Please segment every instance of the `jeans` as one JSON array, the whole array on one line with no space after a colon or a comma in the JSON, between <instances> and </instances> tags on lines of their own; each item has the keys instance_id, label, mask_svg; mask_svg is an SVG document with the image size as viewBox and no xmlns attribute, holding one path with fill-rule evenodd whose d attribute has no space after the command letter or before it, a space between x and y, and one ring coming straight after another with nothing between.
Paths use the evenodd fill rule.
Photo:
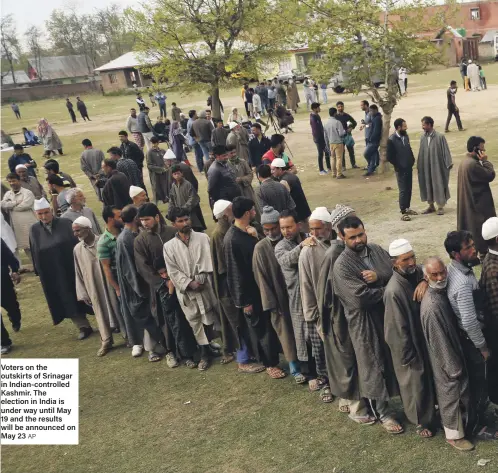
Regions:
<instances>
[{"instance_id":1,"label":"jeans","mask_svg":"<svg viewBox=\"0 0 498 473\"><path fill-rule=\"evenodd\" d=\"M328 149L327 148L325 143L323 143L315 142L318 152L318 158L319 172L324 171L323 162L324 153L325 155L326 165L328 170L332 169L331 168L330 157L330 153Z\"/></svg>"},{"instance_id":2,"label":"jeans","mask_svg":"<svg viewBox=\"0 0 498 473\"><path fill-rule=\"evenodd\" d=\"M328 103L327 90L325 89L321 89L322 91L322 99L324 104L327 104Z\"/></svg>"},{"instance_id":3,"label":"jeans","mask_svg":"<svg viewBox=\"0 0 498 473\"><path fill-rule=\"evenodd\" d=\"M448 130L453 115L455 117L459 131L460 130L464 127L463 126L460 117L459 112L454 109L448 109L448 114L446 123L445 130Z\"/></svg>"},{"instance_id":4,"label":"jeans","mask_svg":"<svg viewBox=\"0 0 498 473\"><path fill-rule=\"evenodd\" d=\"M364 156L368 164L368 173L373 173L378 165L380 160L380 156L378 150L379 144L373 143L368 143L364 152Z\"/></svg>"},{"instance_id":5,"label":"jeans","mask_svg":"<svg viewBox=\"0 0 498 473\"><path fill-rule=\"evenodd\" d=\"M356 166L355 156L354 145L350 145L346 146L345 144L344 148L342 160L342 165L344 169L346 168L345 155L346 148L348 150L351 166L352 167Z\"/></svg>"},{"instance_id":6,"label":"jeans","mask_svg":"<svg viewBox=\"0 0 498 473\"><path fill-rule=\"evenodd\" d=\"M0 296L1 300L1 306L7 313L9 319L13 327L19 327L21 323L21 314L19 305L14 287L12 280L8 274L2 275L1 282L1 292Z\"/></svg>"},{"instance_id":7,"label":"jeans","mask_svg":"<svg viewBox=\"0 0 498 473\"><path fill-rule=\"evenodd\" d=\"M203 153L203 151L199 143L196 142L193 144L193 148L195 156L196 164L198 168L199 172L202 172L204 168Z\"/></svg>"},{"instance_id":8,"label":"jeans","mask_svg":"<svg viewBox=\"0 0 498 473\"><path fill-rule=\"evenodd\" d=\"M162 104L159 104L159 109L161 118L162 117L166 117L166 103Z\"/></svg>"},{"instance_id":9,"label":"jeans","mask_svg":"<svg viewBox=\"0 0 498 473\"><path fill-rule=\"evenodd\" d=\"M239 349L237 349L236 355L236 359L237 363L243 364L247 364L250 363L251 356L250 355L248 347L243 340L242 342L241 340L241 345Z\"/></svg>"},{"instance_id":10,"label":"jeans","mask_svg":"<svg viewBox=\"0 0 498 473\"><path fill-rule=\"evenodd\" d=\"M300 361L290 361L289 364L290 375L294 376L301 373Z\"/></svg>"},{"instance_id":11,"label":"jeans","mask_svg":"<svg viewBox=\"0 0 498 473\"><path fill-rule=\"evenodd\" d=\"M398 184L399 192L399 204L401 213L403 213L410 208L411 199L412 193L412 169L410 168L408 169L401 169L396 171L396 175Z\"/></svg>"},{"instance_id":12,"label":"jeans","mask_svg":"<svg viewBox=\"0 0 498 473\"><path fill-rule=\"evenodd\" d=\"M204 159L205 162L209 160L209 153L211 149L211 142L209 141L199 141L198 143L202 151L202 152Z\"/></svg>"}]
</instances>

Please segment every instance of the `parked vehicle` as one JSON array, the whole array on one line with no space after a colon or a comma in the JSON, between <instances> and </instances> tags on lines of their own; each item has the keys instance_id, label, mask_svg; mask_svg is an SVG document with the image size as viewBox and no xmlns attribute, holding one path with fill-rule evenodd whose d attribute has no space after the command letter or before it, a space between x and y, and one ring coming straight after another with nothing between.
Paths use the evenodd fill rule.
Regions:
<instances>
[{"instance_id":1,"label":"parked vehicle","mask_svg":"<svg viewBox=\"0 0 498 473\"><path fill-rule=\"evenodd\" d=\"M346 64L345 67L341 68L329 81L328 88L333 89L335 93L342 94L348 87L348 68ZM384 79L379 75L374 77L374 85L377 89L384 84Z\"/></svg>"},{"instance_id":2,"label":"parked vehicle","mask_svg":"<svg viewBox=\"0 0 498 473\"><path fill-rule=\"evenodd\" d=\"M291 69L293 70L278 73L277 78L278 80L287 81L293 77L294 76L296 76L296 81L297 83L301 83L304 81L305 77L305 73L301 71L296 69Z\"/></svg>"}]
</instances>

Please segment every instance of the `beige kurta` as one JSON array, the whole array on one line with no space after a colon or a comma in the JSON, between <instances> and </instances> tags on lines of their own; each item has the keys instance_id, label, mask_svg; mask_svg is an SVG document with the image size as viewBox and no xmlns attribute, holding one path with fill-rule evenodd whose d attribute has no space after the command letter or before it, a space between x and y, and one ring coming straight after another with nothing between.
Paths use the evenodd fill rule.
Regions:
<instances>
[{"instance_id":1,"label":"beige kurta","mask_svg":"<svg viewBox=\"0 0 498 473\"><path fill-rule=\"evenodd\" d=\"M253 174L251 168L246 160L240 158L236 160L229 160L227 164L233 169L235 174L238 179L238 185L241 190L242 196L246 197L252 200L255 204L255 209L257 214L256 219L259 223L260 219L260 214L259 203L254 190L252 186Z\"/></svg>"},{"instance_id":2,"label":"beige kurta","mask_svg":"<svg viewBox=\"0 0 498 473\"><path fill-rule=\"evenodd\" d=\"M97 255L97 245L99 237L96 236L94 244L90 247L81 240L73 249L74 256L76 279L76 291L77 299L92 305L97 322L102 342L104 343L112 341L112 333L110 323L112 317L117 318L115 311L119 309L114 292L110 289Z\"/></svg>"},{"instance_id":3,"label":"beige kurta","mask_svg":"<svg viewBox=\"0 0 498 473\"><path fill-rule=\"evenodd\" d=\"M38 221L34 213L33 208L35 198L33 193L27 189L22 188L16 193L11 190L6 192L1 203L1 208L4 210L8 210L10 215L10 222L16 238L18 249L24 249L29 248L29 234L31 226Z\"/></svg>"},{"instance_id":4,"label":"beige kurta","mask_svg":"<svg viewBox=\"0 0 498 473\"><path fill-rule=\"evenodd\" d=\"M192 230L188 244L184 243L178 235L166 243L163 250L168 275L176 288L179 302L186 317L192 329L198 345L207 345L209 341L204 329L204 325L214 325L217 321L217 301L212 282L213 266L211 256L209 236ZM200 291L193 291L188 286L194 280L202 284Z\"/></svg>"},{"instance_id":5,"label":"beige kurta","mask_svg":"<svg viewBox=\"0 0 498 473\"><path fill-rule=\"evenodd\" d=\"M231 131L228 136L226 142L227 146L236 146L237 155L239 158L248 161L249 159L249 150L248 145L249 139L249 135L246 129L241 126L237 132Z\"/></svg>"}]
</instances>

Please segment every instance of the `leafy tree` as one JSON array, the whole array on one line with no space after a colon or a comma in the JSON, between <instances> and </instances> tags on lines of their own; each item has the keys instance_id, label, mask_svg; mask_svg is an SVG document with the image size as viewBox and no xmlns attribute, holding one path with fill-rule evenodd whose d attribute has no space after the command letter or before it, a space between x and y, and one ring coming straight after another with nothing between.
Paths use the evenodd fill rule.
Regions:
<instances>
[{"instance_id":1,"label":"leafy tree","mask_svg":"<svg viewBox=\"0 0 498 473\"><path fill-rule=\"evenodd\" d=\"M308 30L310 48L323 54L322 59L314 63L312 70L315 77L321 81L328 81L334 72L342 68L347 77L347 88L354 93L365 92L383 111L383 134L381 144L381 155L385 163L385 153L393 111L400 98L396 75L400 66L404 67L412 74L424 73L430 65L441 61L441 52L434 43L430 41L431 36L421 37L421 33L438 31L446 27L443 18L439 14L429 18L426 8L433 5L432 0L413 0L406 2L399 0L298 0L300 4L305 5L312 14L311 26ZM386 88L377 88L378 82L384 82Z\"/></svg>"},{"instance_id":2,"label":"leafy tree","mask_svg":"<svg viewBox=\"0 0 498 473\"><path fill-rule=\"evenodd\" d=\"M41 58L43 55L44 51L40 43L43 41L43 32L40 27L35 26L31 26L24 34L30 57L34 60L34 65L37 71L38 75L38 80L42 81L43 77L43 73L41 65Z\"/></svg>"},{"instance_id":3,"label":"leafy tree","mask_svg":"<svg viewBox=\"0 0 498 473\"><path fill-rule=\"evenodd\" d=\"M252 78L257 77L257 66L260 61L275 59L288 49L289 41L293 34L293 28L286 20L286 16L295 14L297 10L291 2L260 0L156 0L151 4L144 5L141 11L129 8L126 12L129 24L137 38L135 49L156 60L156 64L144 67L144 71L153 75L157 81L165 80L178 86L183 90L202 89L207 90L212 97L213 117L220 117L220 88L232 85L242 77ZM278 28L272 24L272 19L285 26Z\"/></svg>"},{"instance_id":4,"label":"leafy tree","mask_svg":"<svg viewBox=\"0 0 498 473\"><path fill-rule=\"evenodd\" d=\"M20 57L21 53L20 43L18 38L14 20L12 15L6 15L0 19L0 33L1 59L6 62L7 68L2 66L1 78L2 82L5 76L12 74L14 84L16 84L16 78L14 73L16 60Z\"/></svg>"}]
</instances>

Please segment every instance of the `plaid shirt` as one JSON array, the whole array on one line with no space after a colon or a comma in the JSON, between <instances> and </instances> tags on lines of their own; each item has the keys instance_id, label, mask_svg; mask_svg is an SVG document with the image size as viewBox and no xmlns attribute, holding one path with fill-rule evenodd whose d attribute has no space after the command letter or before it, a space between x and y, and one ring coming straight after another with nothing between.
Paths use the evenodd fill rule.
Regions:
<instances>
[{"instance_id":1,"label":"plaid shirt","mask_svg":"<svg viewBox=\"0 0 498 473\"><path fill-rule=\"evenodd\" d=\"M486 318L486 322L492 327L498 328L498 252L491 250L490 249L483 262L480 283L479 282L481 288L484 293L487 305Z\"/></svg>"},{"instance_id":2,"label":"plaid shirt","mask_svg":"<svg viewBox=\"0 0 498 473\"><path fill-rule=\"evenodd\" d=\"M132 185L144 188L142 176L137 165L133 160L126 158L122 158L117 161L117 170L122 173L126 175L131 184Z\"/></svg>"}]
</instances>

